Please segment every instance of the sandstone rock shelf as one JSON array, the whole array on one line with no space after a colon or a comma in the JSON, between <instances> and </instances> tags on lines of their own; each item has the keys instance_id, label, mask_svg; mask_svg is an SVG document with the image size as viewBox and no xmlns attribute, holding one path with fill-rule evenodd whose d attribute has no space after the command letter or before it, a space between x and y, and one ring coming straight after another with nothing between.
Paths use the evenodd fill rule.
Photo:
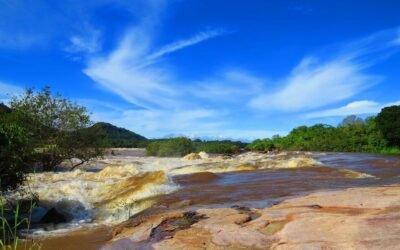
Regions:
<instances>
[{"instance_id":1,"label":"sandstone rock shelf","mask_svg":"<svg viewBox=\"0 0 400 250\"><path fill-rule=\"evenodd\" d=\"M184 208L161 212L145 213L137 215L115 227L113 231L114 236L112 240L107 243L104 249L270 249L400 249L400 185L378 187L352 188L339 191L333 191L317 192L301 197L290 199L268 208L259 209L236 206L225 208L198 209L194 212Z\"/></svg>"}]
</instances>

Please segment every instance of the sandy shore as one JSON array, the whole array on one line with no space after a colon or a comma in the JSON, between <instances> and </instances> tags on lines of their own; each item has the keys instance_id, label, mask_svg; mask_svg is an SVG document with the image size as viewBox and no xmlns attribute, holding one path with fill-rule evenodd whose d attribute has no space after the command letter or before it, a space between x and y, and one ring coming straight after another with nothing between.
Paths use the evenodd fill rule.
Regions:
<instances>
[{"instance_id":1,"label":"sandy shore","mask_svg":"<svg viewBox=\"0 0 400 250\"><path fill-rule=\"evenodd\" d=\"M183 202L182 207L158 213L156 212L139 214L120 224L113 229L113 239L107 243L104 249L248 249L400 249L400 186L385 186L383 187L354 188L338 191L313 193L302 197L290 199L272 207L262 209L258 209L236 206L229 208L199 209L194 211L185 209Z\"/></svg>"}]
</instances>

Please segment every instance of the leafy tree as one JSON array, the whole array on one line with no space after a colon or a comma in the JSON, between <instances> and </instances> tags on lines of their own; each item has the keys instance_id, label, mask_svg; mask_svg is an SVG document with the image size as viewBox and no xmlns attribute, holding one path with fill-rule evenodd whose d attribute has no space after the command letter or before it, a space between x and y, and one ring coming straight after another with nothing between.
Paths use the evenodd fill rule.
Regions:
<instances>
[{"instance_id":1,"label":"leafy tree","mask_svg":"<svg viewBox=\"0 0 400 250\"><path fill-rule=\"evenodd\" d=\"M389 146L400 146L400 105L398 106L392 106L383 108L376 118L377 125L378 129L382 132L383 136L388 142Z\"/></svg>"},{"instance_id":2,"label":"leafy tree","mask_svg":"<svg viewBox=\"0 0 400 250\"><path fill-rule=\"evenodd\" d=\"M272 140L267 138L265 139L261 139L263 140L258 139L254 141L250 144L249 144L245 147L250 150L261 151L270 151L274 149L275 147L275 146Z\"/></svg>"},{"instance_id":3,"label":"leafy tree","mask_svg":"<svg viewBox=\"0 0 400 250\"><path fill-rule=\"evenodd\" d=\"M43 167L43 170L48 171L52 170L63 161L72 158L79 158L82 163L92 158L97 157L102 155L102 151L97 138L95 129L93 131L86 129L92 124L88 113L86 109L58 95L52 95L49 87L45 87L41 91L36 92L31 89L27 89L23 95L13 98L11 102L11 112L7 117L8 122L16 123L30 133L30 140L35 150L34 159L37 164Z\"/></svg>"},{"instance_id":4,"label":"leafy tree","mask_svg":"<svg viewBox=\"0 0 400 250\"><path fill-rule=\"evenodd\" d=\"M32 170L30 163L31 156L33 150L30 145L27 133L20 127L14 124L8 124L1 121L0 126L0 191L5 191L17 188L25 179L25 174Z\"/></svg>"},{"instance_id":5,"label":"leafy tree","mask_svg":"<svg viewBox=\"0 0 400 250\"><path fill-rule=\"evenodd\" d=\"M339 126L344 126L342 127L350 126L359 125L363 125L364 122L363 119L358 117L354 115L350 115L350 116L345 117Z\"/></svg>"}]
</instances>

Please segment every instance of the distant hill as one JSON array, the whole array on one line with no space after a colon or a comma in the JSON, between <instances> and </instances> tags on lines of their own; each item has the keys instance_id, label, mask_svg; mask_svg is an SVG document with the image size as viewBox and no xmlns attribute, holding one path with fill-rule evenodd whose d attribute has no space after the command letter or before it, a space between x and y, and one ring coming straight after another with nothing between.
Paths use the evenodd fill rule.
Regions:
<instances>
[{"instance_id":1,"label":"distant hill","mask_svg":"<svg viewBox=\"0 0 400 250\"><path fill-rule=\"evenodd\" d=\"M97 129L100 131L102 144L107 147L146 147L148 140L144 137L129 130L115 126L111 124L103 122L99 122L95 124L89 129Z\"/></svg>"},{"instance_id":2,"label":"distant hill","mask_svg":"<svg viewBox=\"0 0 400 250\"><path fill-rule=\"evenodd\" d=\"M3 113L7 113L11 112L11 108L10 108L4 104L2 103L0 103L0 114Z\"/></svg>"}]
</instances>

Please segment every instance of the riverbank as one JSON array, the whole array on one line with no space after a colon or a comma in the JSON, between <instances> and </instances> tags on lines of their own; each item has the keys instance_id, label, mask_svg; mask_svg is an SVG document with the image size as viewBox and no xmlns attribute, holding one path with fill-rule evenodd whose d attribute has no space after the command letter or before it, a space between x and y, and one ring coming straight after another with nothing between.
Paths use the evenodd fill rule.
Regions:
<instances>
[{"instance_id":1,"label":"riverbank","mask_svg":"<svg viewBox=\"0 0 400 250\"><path fill-rule=\"evenodd\" d=\"M267 208L260 209L237 206L226 208L205 208L194 210L182 208L161 213L139 214L113 228L113 239L102 249L141 249L145 248L164 249L394 249L400 245L400 185L395 185L379 187L351 188L339 191L323 192L317 192L301 197L286 200L277 205Z\"/></svg>"}]
</instances>

